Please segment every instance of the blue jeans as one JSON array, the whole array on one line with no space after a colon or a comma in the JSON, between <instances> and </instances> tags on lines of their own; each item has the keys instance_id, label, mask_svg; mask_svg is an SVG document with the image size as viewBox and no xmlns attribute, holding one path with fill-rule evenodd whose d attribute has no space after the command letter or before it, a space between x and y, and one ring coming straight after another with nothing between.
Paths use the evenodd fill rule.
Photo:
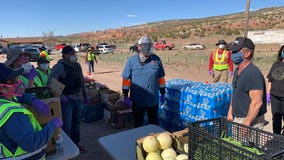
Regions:
<instances>
[{"instance_id":1,"label":"blue jeans","mask_svg":"<svg viewBox=\"0 0 284 160\"><path fill-rule=\"evenodd\" d=\"M94 61L88 61L88 67L89 73L94 73Z\"/></svg>"},{"instance_id":2,"label":"blue jeans","mask_svg":"<svg viewBox=\"0 0 284 160\"><path fill-rule=\"evenodd\" d=\"M80 123L81 105L81 100L72 100L68 98L68 102L66 103L61 104L62 116L63 120L63 124L62 128L64 131L71 139L75 144L78 144L80 141Z\"/></svg>"}]
</instances>

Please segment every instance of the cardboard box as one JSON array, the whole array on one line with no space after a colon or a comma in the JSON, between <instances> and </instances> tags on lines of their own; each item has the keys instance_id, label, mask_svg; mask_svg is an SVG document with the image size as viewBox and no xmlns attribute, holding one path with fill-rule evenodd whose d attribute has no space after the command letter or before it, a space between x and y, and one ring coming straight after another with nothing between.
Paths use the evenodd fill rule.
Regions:
<instances>
[{"instance_id":1,"label":"cardboard box","mask_svg":"<svg viewBox=\"0 0 284 160\"><path fill-rule=\"evenodd\" d=\"M52 118L57 117L61 119L62 119L61 106L60 100L60 96L64 88L64 85L58 81L56 79L52 78L48 87L50 91L54 97L49 98L45 99L41 99L44 103L48 105L50 110L50 114L49 116L45 116L36 112L35 111L33 107L29 106L27 107L33 114L41 126L45 126L48 122L49 123ZM48 140L46 152L50 152L56 150L56 141L60 131L58 128L53 134L51 138L49 141Z\"/></svg>"},{"instance_id":2,"label":"cardboard box","mask_svg":"<svg viewBox=\"0 0 284 160\"><path fill-rule=\"evenodd\" d=\"M60 128L56 129L52 136L48 141L46 151L48 153L56 150L56 142L60 133L60 129L58 129Z\"/></svg>"},{"instance_id":3,"label":"cardboard box","mask_svg":"<svg viewBox=\"0 0 284 160\"><path fill-rule=\"evenodd\" d=\"M188 153L188 150L187 153L186 153L185 149L184 151L184 145L187 144L188 146L189 140L188 128L183 129L185 130L181 130L179 131L173 132L172 136L174 141L175 149L176 147L177 152L181 153L185 153L186 154Z\"/></svg>"}]
</instances>

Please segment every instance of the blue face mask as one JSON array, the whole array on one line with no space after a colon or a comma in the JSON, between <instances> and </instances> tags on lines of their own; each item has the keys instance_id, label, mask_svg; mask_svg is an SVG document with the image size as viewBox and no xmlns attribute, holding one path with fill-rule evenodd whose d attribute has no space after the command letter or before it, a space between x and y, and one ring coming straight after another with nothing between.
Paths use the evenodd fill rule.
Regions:
<instances>
[{"instance_id":1,"label":"blue face mask","mask_svg":"<svg viewBox=\"0 0 284 160\"><path fill-rule=\"evenodd\" d=\"M237 65L243 62L244 61L243 57L243 53L241 52L236 52L238 53L233 53L231 56L233 62Z\"/></svg>"},{"instance_id":2,"label":"blue face mask","mask_svg":"<svg viewBox=\"0 0 284 160\"><path fill-rule=\"evenodd\" d=\"M284 51L282 51L281 56L282 59L284 59Z\"/></svg>"}]
</instances>

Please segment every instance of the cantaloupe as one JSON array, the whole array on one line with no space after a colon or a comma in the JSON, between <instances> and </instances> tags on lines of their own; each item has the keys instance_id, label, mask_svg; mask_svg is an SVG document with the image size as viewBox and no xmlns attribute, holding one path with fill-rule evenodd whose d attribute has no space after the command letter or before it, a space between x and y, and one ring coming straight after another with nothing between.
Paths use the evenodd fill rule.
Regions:
<instances>
[{"instance_id":1,"label":"cantaloupe","mask_svg":"<svg viewBox=\"0 0 284 160\"><path fill-rule=\"evenodd\" d=\"M177 155L175 150L172 148L168 148L164 150L163 150L161 154L162 158L164 159L168 157L176 158Z\"/></svg>"},{"instance_id":2,"label":"cantaloupe","mask_svg":"<svg viewBox=\"0 0 284 160\"><path fill-rule=\"evenodd\" d=\"M177 160L175 158L171 157L167 157L162 160Z\"/></svg>"},{"instance_id":3,"label":"cantaloupe","mask_svg":"<svg viewBox=\"0 0 284 160\"><path fill-rule=\"evenodd\" d=\"M188 155L184 154L181 154L177 156L176 159L177 160L188 160Z\"/></svg>"},{"instance_id":4,"label":"cantaloupe","mask_svg":"<svg viewBox=\"0 0 284 160\"><path fill-rule=\"evenodd\" d=\"M158 149L159 143L157 139L153 136L148 136L146 137L145 137L142 143L143 149L147 152L149 153L154 152Z\"/></svg>"},{"instance_id":5,"label":"cantaloupe","mask_svg":"<svg viewBox=\"0 0 284 160\"><path fill-rule=\"evenodd\" d=\"M171 135L167 134L169 133L163 132L165 133L162 133L157 136L157 140L159 141L159 148L163 150L171 147L172 143L172 140Z\"/></svg>"},{"instance_id":6,"label":"cantaloupe","mask_svg":"<svg viewBox=\"0 0 284 160\"><path fill-rule=\"evenodd\" d=\"M187 154L189 150L188 149L188 143L185 143L184 146L184 150Z\"/></svg>"},{"instance_id":7,"label":"cantaloupe","mask_svg":"<svg viewBox=\"0 0 284 160\"><path fill-rule=\"evenodd\" d=\"M155 152L151 152L153 153L149 153L146 157L146 160L163 160L161 156L159 156L161 155Z\"/></svg>"}]
</instances>

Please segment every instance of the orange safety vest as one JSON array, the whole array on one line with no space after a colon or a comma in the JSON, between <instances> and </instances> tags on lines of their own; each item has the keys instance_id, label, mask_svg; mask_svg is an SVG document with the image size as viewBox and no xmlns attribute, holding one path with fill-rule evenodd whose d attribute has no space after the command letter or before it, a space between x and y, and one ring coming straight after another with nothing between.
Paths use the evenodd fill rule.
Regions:
<instances>
[{"instance_id":1,"label":"orange safety vest","mask_svg":"<svg viewBox=\"0 0 284 160\"><path fill-rule=\"evenodd\" d=\"M219 58L218 50L220 49L216 49L215 52L214 57L214 61L213 68L216 70L224 70L228 69L228 51L226 49L224 50L223 51L221 59L219 59Z\"/></svg>"}]
</instances>

